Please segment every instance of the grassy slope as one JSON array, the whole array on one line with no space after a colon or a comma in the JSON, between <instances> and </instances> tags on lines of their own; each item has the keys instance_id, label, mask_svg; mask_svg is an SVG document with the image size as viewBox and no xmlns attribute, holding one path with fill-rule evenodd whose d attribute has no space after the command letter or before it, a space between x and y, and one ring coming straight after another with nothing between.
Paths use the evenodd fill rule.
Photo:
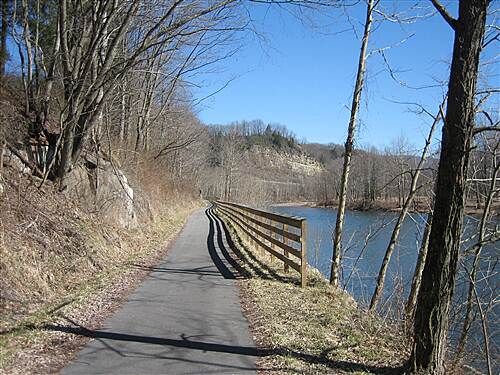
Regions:
<instances>
[{"instance_id":1,"label":"grassy slope","mask_svg":"<svg viewBox=\"0 0 500 375\"><path fill-rule=\"evenodd\" d=\"M408 354L408 346L403 334L393 325L358 308L351 296L341 290L331 287L323 277L314 269L309 269L309 282L306 288L300 288L298 274L292 271L288 275L283 272L279 260L271 261L269 255L256 251L250 251L230 225L231 236L236 239L236 250L241 260L240 264L246 277L240 281L242 302L256 341L266 354L260 361L259 366L262 374L385 373L399 372L401 366Z\"/></svg>"},{"instance_id":2,"label":"grassy slope","mask_svg":"<svg viewBox=\"0 0 500 375\"><path fill-rule=\"evenodd\" d=\"M179 203L163 209L157 220L138 229L125 230L102 225L97 216L89 214L47 186L44 192L38 191L27 178L16 178L12 175L5 178L6 191L0 199L1 232L0 243L0 314L0 372L11 373L47 373L63 365L79 345L70 335L48 331L45 326L59 322L71 320L88 326L97 325L147 273L147 266L156 262L166 251L166 242L174 237L181 228L190 212L201 203L195 201L171 200Z\"/></svg>"}]
</instances>

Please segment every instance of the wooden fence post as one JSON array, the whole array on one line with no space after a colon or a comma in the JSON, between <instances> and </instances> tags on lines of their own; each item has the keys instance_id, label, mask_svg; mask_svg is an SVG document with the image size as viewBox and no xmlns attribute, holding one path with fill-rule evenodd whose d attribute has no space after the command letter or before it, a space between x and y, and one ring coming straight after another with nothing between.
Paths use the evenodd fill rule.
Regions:
<instances>
[{"instance_id":1,"label":"wooden fence post","mask_svg":"<svg viewBox=\"0 0 500 375\"><path fill-rule=\"evenodd\" d=\"M307 252L306 254L307 248L306 244L307 242L307 229L306 220L301 221L301 287L305 287L307 283L307 256L306 258Z\"/></svg>"},{"instance_id":2,"label":"wooden fence post","mask_svg":"<svg viewBox=\"0 0 500 375\"><path fill-rule=\"evenodd\" d=\"M272 238L274 238L274 234L272 230L270 228L268 231L268 235ZM269 242L269 246L274 250L275 248L274 244L270 241ZM272 253L269 253L271 263L273 263L273 257ZM272 225L272 220L270 219L268 219L268 223L271 227Z\"/></svg>"},{"instance_id":3,"label":"wooden fence post","mask_svg":"<svg viewBox=\"0 0 500 375\"><path fill-rule=\"evenodd\" d=\"M249 237L250 241L251 248L255 251L260 250L257 246L257 244L253 238ZM253 223L250 223L249 232L250 233L253 235L254 235L254 227ZM249 213L249 217L254 218L254 215Z\"/></svg>"},{"instance_id":4,"label":"wooden fence post","mask_svg":"<svg viewBox=\"0 0 500 375\"><path fill-rule=\"evenodd\" d=\"M288 263L284 262L284 272L287 273L289 272L289 267ZM288 238L284 236L283 237L283 241L285 245L288 245ZM288 226L287 224L283 224L283 230L284 232L288 231ZM284 250L284 255L287 259L289 258L289 254L287 250Z\"/></svg>"}]
</instances>

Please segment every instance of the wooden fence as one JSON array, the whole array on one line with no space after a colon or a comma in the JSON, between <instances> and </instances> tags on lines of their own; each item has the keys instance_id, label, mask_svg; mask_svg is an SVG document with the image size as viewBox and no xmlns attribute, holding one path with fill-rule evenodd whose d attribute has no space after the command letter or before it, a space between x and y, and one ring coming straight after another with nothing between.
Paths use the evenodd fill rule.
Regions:
<instances>
[{"instance_id":1,"label":"wooden fence","mask_svg":"<svg viewBox=\"0 0 500 375\"><path fill-rule=\"evenodd\" d=\"M305 218L282 215L256 209L239 204L221 201L216 201L213 203L216 210L222 213L244 232L250 244L268 252L283 262L285 272L288 272L290 267L300 273L301 277L301 286L304 287L307 281L307 266L306 249L307 227Z\"/></svg>"}]
</instances>

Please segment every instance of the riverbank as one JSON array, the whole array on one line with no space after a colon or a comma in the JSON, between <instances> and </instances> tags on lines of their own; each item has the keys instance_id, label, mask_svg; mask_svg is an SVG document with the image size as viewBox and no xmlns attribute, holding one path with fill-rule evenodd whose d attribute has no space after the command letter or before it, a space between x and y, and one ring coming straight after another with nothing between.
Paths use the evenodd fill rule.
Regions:
<instances>
[{"instance_id":1,"label":"riverbank","mask_svg":"<svg viewBox=\"0 0 500 375\"><path fill-rule=\"evenodd\" d=\"M245 315L249 321L255 342L266 355L261 357L258 362L259 374L331 374L397 372L401 369L408 355L409 346L404 334L397 325L360 309L352 297L342 290L332 287L317 270L309 267L307 288L301 288L298 275L294 272L285 273L280 262L261 252L249 249L240 239L232 226L228 225L234 244L233 252L238 253L238 261L245 277L239 281L241 291L240 296Z\"/></svg>"},{"instance_id":2,"label":"riverbank","mask_svg":"<svg viewBox=\"0 0 500 375\"><path fill-rule=\"evenodd\" d=\"M346 209L356 211L376 211L397 212L401 210L401 208L397 201L375 201L371 202L361 201L350 201L346 203ZM338 205L338 201L319 202L311 201L298 201L294 202L285 202L273 204L273 206L280 207L300 207L323 208L337 209ZM429 213L428 205L424 205L423 203L415 203L410 211L412 212Z\"/></svg>"},{"instance_id":3,"label":"riverbank","mask_svg":"<svg viewBox=\"0 0 500 375\"><path fill-rule=\"evenodd\" d=\"M355 202L347 202L346 209L354 211L368 212L373 211L396 212L401 212L401 207L397 201L374 201L369 203L362 201L357 201ZM338 205L338 201L330 201L326 203L322 202L302 201L295 202L287 202L274 204L271 206L282 207L301 207L322 208L337 209ZM414 213L428 214L430 211L429 204L422 201L418 201L412 205L409 212ZM483 208L478 206L472 202L468 202L465 207L465 214L472 216L479 216L483 213ZM491 209L493 216L500 216L500 202L493 202Z\"/></svg>"}]
</instances>

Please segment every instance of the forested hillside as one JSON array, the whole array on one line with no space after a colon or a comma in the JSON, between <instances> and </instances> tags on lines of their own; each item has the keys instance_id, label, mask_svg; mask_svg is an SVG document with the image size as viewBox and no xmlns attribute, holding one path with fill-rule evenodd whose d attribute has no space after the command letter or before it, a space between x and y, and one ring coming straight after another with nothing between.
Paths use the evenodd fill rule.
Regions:
<instances>
[{"instance_id":1,"label":"forested hillside","mask_svg":"<svg viewBox=\"0 0 500 375\"><path fill-rule=\"evenodd\" d=\"M215 276L224 287L240 278L220 271L226 264L215 254L223 248L222 221L213 213L198 211L190 239L198 234L196 250L212 263L206 270L154 268L167 252L167 243L178 234L192 212L216 199L264 208L273 203L307 203L335 207L335 229L327 222L329 249L330 286L318 277L306 294L312 306L344 294L343 271L354 236L364 247L352 266L353 270L379 229L348 237L344 227L347 209L391 209L390 236L378 272L368 311L361 311L349 302L349 309L365 317L381 311L389 264L396 256L403 225L415 219L410 212L424 212L414 252L416 260L409 296L398 295L399 327L409 337L405 353L393 363L407 363L399 370L438 375L469 368L469 347L480 348L481 367L493 374L498 353L498 276L500 149L498 99L498 3L488 0L426 1L424 5L395 1L241 0L77 0L0 0L0 364L12 373L36 372L52 344L60 344L45 328L56 321L100 322L151 271L199 276L196 283ZM265 119L230 118L215 124L202 122L200 103L228 87L233 77L210 92L202 92L206 76L225 77L220 67L225 61L234 69L234 57L250 37L265 43L254 16L269 13L272 6L290 13L296 22L317 32L315 21L337 27L324 33L340 44L322 45L318 56L304 50L299 52L311 60L285 62L297 78L302 75L325 103L310 103L307 90L296 86L286 108L298 104L311 120L328 103L343 115L328 114L328 127L348 131L341 136L320 135L336 143L309 143L284 124L270 123ZM285 218L277 226L261 222L261 243L282 260L292 255L301 259L300 272L307 275L305 220ZM419 140L395 134L384 121L369 118L376 112L389 112L384 105L370 113L366 90L371 84L385 101L413 114L412 120L420 130ZM447 27L449 45L427 48L427 40L410 53L397 55L410 69L392 66L392 53L413 37L412 26L434 17ZM134 341L207 351L241 354L247 347L189 341L182 331L176 339L146 338L139 331ZM348 332L337 340L325 327L319 336L311 329L302 337L322 337L321 356L334 355L339 348L351 354L361 346ZM439 56L432 55L437 49L449 52L437 78L431 68L424 80L410 74L423 50L434 67ZM317 89L309 73L318 68L313 59L327 60L332 89ZM387 139L375 147L360 141L364 121ZM338 72L352 79L342 103L327 96L338 90ZM336 357L331 361L342 371L386 372L386 368L347 365ZM325 364L321 357L305 354L309 341L293 353L309 364ZM244 248L239 252L269 271L265 278L285 280ZM394 98L377 91L387 87L375 79L386 80L399 87ZM257 88L268 91L295 79L292 75ZM314 328L338 317L317 311ZM236 256L239 245L226 227L225 240ZM456 335L457 349L450 352L447 337ZM377 317L370 337L377 338L381 326ZM281 283L282 300L288 300L289 286ZM396 96L411 89L411 103ZM301 235L284 230L291 220ZM380 364L369 344L370 363ZM314 119L292 129L315 127ZM466 214L474 225L472 232L463 223ZM265 310L272 316L273 293ZM301 251L289 245L288 239L300 243ZM353 33L350 43L340 37L345 33ZM279 317L287 331L285 315ZM341 67L340 58L351 58ZM202 288L212 288L209 280Z\"/></svg>"},{"instance_id":2,"label":"forested hillside","mask_svg":"<svg viewBox=\"0 0 500 375\"><path fill-rule=\"evenodd\" d=\"M200 187L205 197L255 203L260 205L268 203L307 202L313 204L331 206L338 202L344 147L338 144L301 143L284 125L266 124L261 120L235 122L228 125L207 125L207 129L206 172ZM349 207L360 209L400 209L411 189L412 179L418 169L420 175L418 187L411 209L426 212L431 209L435 176L437 169L439 149L430 149L422 161L419 147L401 135L395 138L383 150L372 147L355 147L352 165L352 180L347 196ZM468 213L479 213L489 190L487 184L494 169L496 139L493 133L483 137L472 152L472 164L469 179L475 183L468 186L466 196ZM492 208L493 212L498 212L499 204L494 202Z\"/></svg>"},{"instance_id":3,"label":"forested hillside","mask_svg":"<svg viewBox=\"0 0 500 375\"><path fill-rule=\"evenodd\" d=\"M314 199L309 188L323 169L319 162L306 154L294 135L284 126L267 124L260 120L250 121L244 121L222 126L216 126L212 125L208 127L210 148L208 157L207 174L207 181L204 185L204 196L251 203L258 204L310 200Z\"/></svg>"}]
</instances>

